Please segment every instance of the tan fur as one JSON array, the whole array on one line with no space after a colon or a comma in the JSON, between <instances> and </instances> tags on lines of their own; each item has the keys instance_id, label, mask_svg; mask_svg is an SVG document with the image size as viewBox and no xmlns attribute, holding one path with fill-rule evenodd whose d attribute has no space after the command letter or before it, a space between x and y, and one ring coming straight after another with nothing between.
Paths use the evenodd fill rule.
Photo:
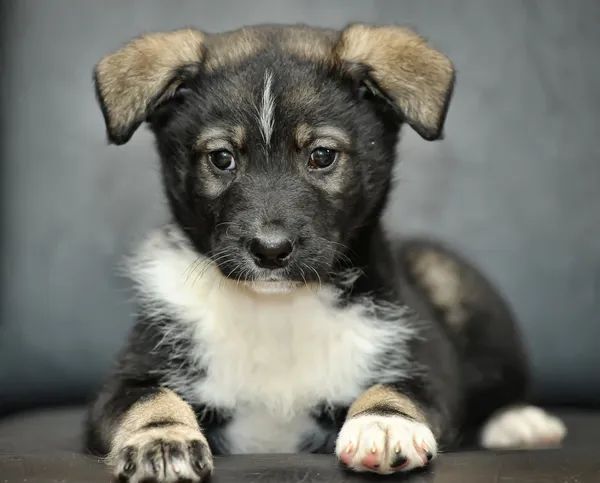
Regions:
<instances>
[{"instance_id":1,"label":"tan fur","mask_svg":"<svg viewBox=\"0 0 600 483\"><path fill-rule=\"evenodd\" d=\"M333 126L327 126L313 127L303 123L298 126L295 131L295 140L298 147L303 148L314 147L312 148L323 147L343 151L348 149L351 143L351 139L345 131Z\"/></svg>"},{"instance_id":2,"label":"tan fur","mask_svg":"<svg viewBox=\"0 0 600 483\"><path fill-rule=\"evenodd\" d=\"M163 389L160 393L148 399L142 400L131 407L122 418L115 432L111 446L111 459L125 446L133 444L140 438L144 442L149 441L154 437L162 437L166 439L178 439L182 434L200 440L206 444L206 440L200 430L194 412L190 406L172 391ZM147 424L165 420L173 421L178 424L155 428L143 429Z\"/></svg>"},{"instance_id":3,"label":"tan fur","mask_svg":"<svg viewBox=\"0 0 600 483\"><path fill-rule=\"evenodd\" d=\"M313 137L312 128L307 124L302 123L296 129L295 134L295 138L296 144L298 148L303 149L307 147Z\"/></svg>"},{"instance_id":4,"label":"tan fur","mask_svg":"<svg viewBox=\"0 0 600 483\"><path fill-rule=\"evenodd\" d=\"M246 142L246 127L239 125L241 126L236 126L232 127L231 136L232 141L235 147L239 149L243 148Z\"/></svg>"},{"instance_id":5,"label":"tan fur","mask_svg":"<svg viewBox=\"0 0 600 483\"><path fill-rule=\"evenodd\" d=\"M336 35L335 30L317 29L305 26L287 26L282 36L277 36L280 32L278 26L261 26L245 27L240 29L208 37L208 53L204 63L208 71L215 70L228 65L234 65L241 62L249 57L270 46L276 35L280 43L281 47L289 53L308 60L319 61L330 58Z\"/></svg>"},{"instance_id":6,"label":"tan fur","mask_svg":"<svg viewBox=\"0 0 600 483\"><path fill-rule=\"evenodd\" d=\"M231 126L227 128L214 127L205 129L199 135L194 144L194 149L200 152L206 152L219 150L223 149L232 151L242 149L245 143L246 131L243 126Z\"/></svg>"},{"instance_id":7,"label":"tan fur","mask_svg":"<svg viewBox=\"0 0 600 483\"><path fill-rule=\"evenodd\" d=\"M232 149L230 141L230 132L227 128L213 127L203 129L193 146L199 151L210 151L222 149Z\"/></svg>"},{"instance_id":8,"label":"tan fur","mask_svg":"<svg viewBox=\"0 0 600 483\"><path fill-rule=\"evenodd\" d=\"M333 30L323 29L318 29L300 26L298 26L287 29L283 38L283 46L289 53L308 60L317 61L322 61L325 59L330 59L337 32Z\"/></svg>"},{"instance_id":9,"label":"tan fur","mask_svg":"<svg viewBox=\"0 0 600 483\"><path fill-rule=\"evenodd\" d=\"M351 140L348 134L342 129L332 126L322 126L314 129L315 147L321 146L333 149L342 150L347 150L351 144Z\"/></svg>"},{"instance_id":10,"label":"tan fur","mask_svg":"<svg viewBox=\"0 0 600 483\"><path fill-rule=\"evenodd\" d=\"M104 57L96 66L96 74L98 90L105 107L108 129L116 134L128 131L131 126L142 121L150 102L162 93L166 96L177 87L170 85L176 69L189 64L199 63L202 59L202 48L204 36L201 32L189 29L184 29L171 32L149 34L133 40L119 50Z\"/></svg>"},{"instance_id":11,"label":"tan fur","mask_svg":"<svg viewBox=\"0 0 600 483\"><path fill-rule=\"evenodd\" d=\"M208 71L213 71L225 66L236 64L255 54L267 45L265 33L261 30L253 27L246 27L238 30L215 35L209 37L208 51L205 61L205 66Z\"/></svg>"},{"instance_id":12,"label":"tan fur","mask_svg":"<svg viewBox=\"0 0 600 483\"><path fill-rule=\"evenodd\" d=\"M427 292L432 302L445 313L447 322L455 329L459 329L467 319L468 315L464 307L465 294L463 292L463 284L459 266L451 258L433 250L428 250L424 252L418 252L413 255L411 262L413 271L419 283Z\"/></svg>"},{"instance_id":13,"label":"tan fur","mask_svg":"<svg viewBox=\"0 0 600 483\"><path fill-rule=\"evenodd\" d=\"M349 410L347 417L348 419L368 412L378 406L383 406L395 409L413 418L417 421L422 423L426 423L425 416L418 406L408 397L387 386L378 384L373 386L362 394L354 401Z\"/></svg>"},{"instance_id":14,"label":"tan fur","mask_svg":"<svg viewBox=\"0 0 600 483\"><path fill-rule=\"evenodd\" d=\"M420 126L431 133L430 138L439 136L454 78L454 67L446 56L430 47L420 36L408 29L388 26L379 27L356 24L349 27L343 32L334 52L341 61L365 64L373 69L372 76L377 82L396 102L411 125Z\"/></svg>"}]
</instances>

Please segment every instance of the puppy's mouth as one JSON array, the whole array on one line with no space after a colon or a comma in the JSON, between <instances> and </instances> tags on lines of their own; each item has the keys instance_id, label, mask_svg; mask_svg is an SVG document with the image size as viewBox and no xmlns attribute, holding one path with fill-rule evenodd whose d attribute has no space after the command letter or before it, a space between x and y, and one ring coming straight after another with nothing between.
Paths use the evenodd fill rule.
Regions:
<instances>
[{"instance_id":1,"label":"puppy's mouth","mask_svg":"<svg viewBox=\"0 0 600 483\"><path fill-rule=\"evenodd\" d=\"M258 294L288 294L310 282L307 280L296 280L291 275L291 270L288 268L284 269L268 270L258 268L254 268L249 275L249 276L242 280L243 285L249 290Z\"/></svg>"},{"instance_id":2,"label":"puppy's mouth","mask_svg":"<svg viewBox=\"0 0 600 483\"><path fill-rule=\"evenodd\" d=\"M259 294L287 294L303 287L321 284L321 278L316 268L309 269L308 265L304 268L291 264L285 268L271 269L258 268L251 260L239 261L245 259L244 255L237 259L239 263L229 262L221 263L217 262L220 271L223 276L236 284L237 286L244 287L253 292Z\"/></svg>"},{"instance_id":3,"label":"puppy's mouth","mask_svg":"<svg viewBox=\"0 0 600 483\"><path fill-rule=\"evenodd\" d=\"M281 295L291 293L304 285L304 283L292 281L275 281L253 280L243 281L245 287L258 294L275 295Z\"/></svg>"}]
</instances>

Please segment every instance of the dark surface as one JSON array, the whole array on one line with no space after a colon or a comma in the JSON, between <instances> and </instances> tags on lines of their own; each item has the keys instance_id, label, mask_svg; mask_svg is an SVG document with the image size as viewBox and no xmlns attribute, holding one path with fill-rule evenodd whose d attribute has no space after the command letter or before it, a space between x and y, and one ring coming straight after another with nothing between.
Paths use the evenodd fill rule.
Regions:
<instances>
[{"instance_id":1,"label":"dark surface","mask_svg":"<svg viewBox=\"0 0 600 483\"><path fill-rule=\"evenodd\" d=\"M215 483L269 483L356 482L367 481L372 482L403 481L411 483L597 483L600 479L600 462L597 457L597 451L548 451L543 452L492 454L472 454L468 453L445 455L429 470L418 474L383 477L375 475L369 476L350 474L337 467L331 457L308 455L258 455L217 459L215 476L211 480ZM69 453L56 453L40 455L0 456L0 469L4 483L108 483L110 478L101 462Z\"/></svg>"},{"instance_id":2,"label":"dark surface","mask_svg":"<svg viewBox=\"0 0 600 483\"><path fill-rule=\"evenodd\" d=\"M388 478L351 475L338 467L334 457L309 455L255 455L217 458L214 482L283 483L386 481L404 481L418 483L600 483L600 439L600 413L562 412L562 416L568 426L569 434L562 449L502 453L468 452L441 455L429 471L413 475L409 478L395 476ZM101 460L77 453L82 410L74 409L17 415L0 423L0 483L84 483L109 482L109 474Z\"/></svg>"},{"instance_id":3,"label":"dark surface","mask_svg":"<svg viewBox=\"0 0 600 483\"><path fill-rule=\"evenodd\" d=\"M427 143L406 128L400 182L387 218L394 231L437 235L472 258L504 292L520 318L531 349L539 399L544 402L600 402L600 326L597 315L600 310L600 213L598 119L600 108L600 64L598 60L600 4L597 0L501 0L336 0L325 2L310 0L218 0L141 1L15 0L3 3L2 126L0 149L2 154L0 284L0 412L31 405L81 401L96 389L131 324L128 284L116 276L120 260L136 240L161 221L164 213L151 137L142 129L126 147L107 147L102 117L93 95L91 69L100 57L142 31L171 29L191 24L213 32L259 22L302 22L339 27L352 20L413 25L456 63L459 76L443 142Z\"/></svg>"}]
</instances>

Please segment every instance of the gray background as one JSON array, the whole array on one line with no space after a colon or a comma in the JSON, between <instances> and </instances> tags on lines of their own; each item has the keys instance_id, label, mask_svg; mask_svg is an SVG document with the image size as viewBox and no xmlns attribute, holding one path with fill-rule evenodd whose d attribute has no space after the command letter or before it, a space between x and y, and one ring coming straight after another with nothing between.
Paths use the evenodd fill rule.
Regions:
<instances>
[{"instance_id":1,"label":"gray background","mask_svg":"<svg viewBox=\"0 0 600 483\"><path fill-rule=\"evenodd\" d=\"M138 238L162 220L164 215L151 136L142 128L128 145L120 148L106 146L101 115L94 99L90 70L101 56L142 32L190 25L213 32L248 24L268 22L298 22L340 27L350 21L404 24L415 28L451 57L458 70L458 83L443 142L427 143L406 128L399 185L387 216L394 231L434 235L454 245L479 264L506 295L519 316L532 351L538 397L545 402L600 402L600 150L599 146L600 78L600 2L592 0L468 0L310 1L286 0L240 1L114 0L108 1L22 0L4 3L1 81L2 227L0 333L0 411L35 404L80 400L96 388L131 323L128 284L115 275L120 259Z\"/></svg>"}]
</instances>

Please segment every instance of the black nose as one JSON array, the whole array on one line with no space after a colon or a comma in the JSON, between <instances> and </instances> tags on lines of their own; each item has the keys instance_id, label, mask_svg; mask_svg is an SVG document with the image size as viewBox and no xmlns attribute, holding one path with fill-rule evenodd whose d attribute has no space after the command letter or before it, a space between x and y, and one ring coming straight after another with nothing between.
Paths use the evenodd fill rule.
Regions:
<instances>
[{"instance_id":1,"label":"black nose","mask_svg":"<svg viewBox=\"0 0 600 483\"><path fill-rule=\"evenodd\" d=\"M279 233L271 233L252 239L250 243L249 250L253 257L257 266L264 268L272 269L284 267L288 264L290 256L293 250L293 246L292 242L286 235Z\"/></svg>"}]
</instances>

